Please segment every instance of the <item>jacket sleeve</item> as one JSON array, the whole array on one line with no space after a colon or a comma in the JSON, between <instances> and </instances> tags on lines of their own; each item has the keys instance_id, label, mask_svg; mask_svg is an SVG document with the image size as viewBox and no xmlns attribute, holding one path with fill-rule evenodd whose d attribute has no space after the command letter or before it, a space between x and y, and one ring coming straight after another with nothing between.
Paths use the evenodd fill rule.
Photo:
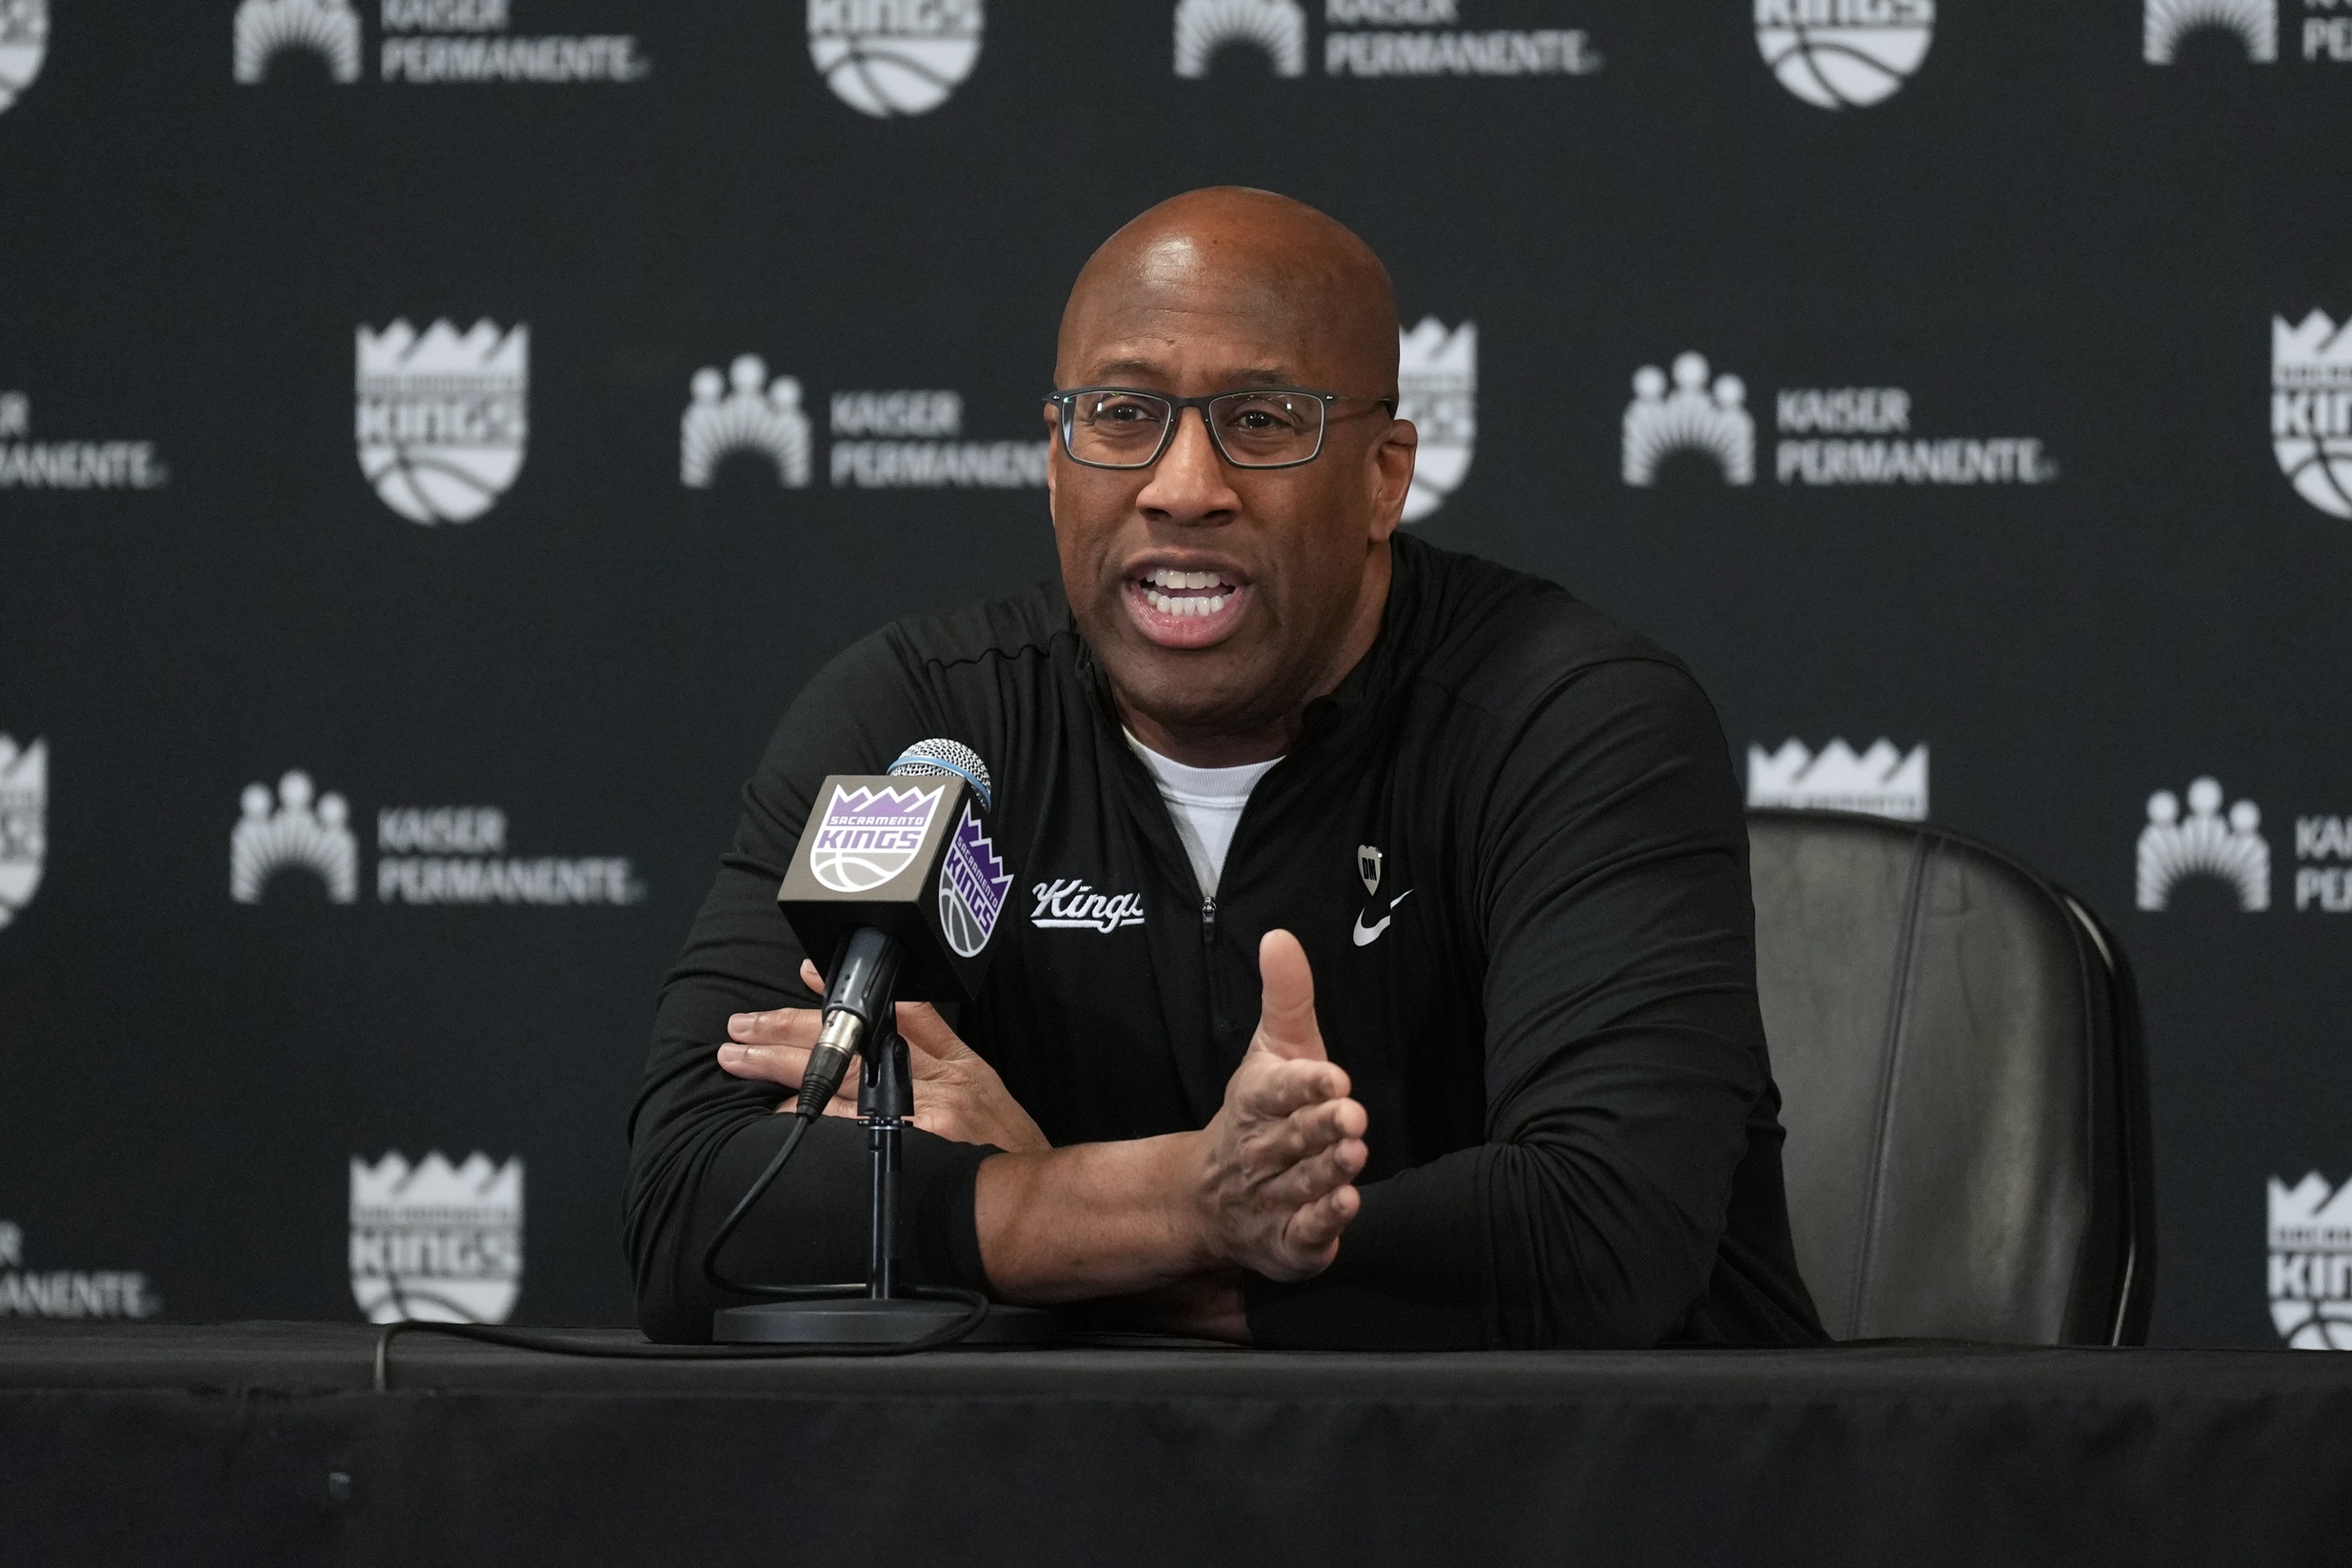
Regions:
<instances>
[{"instance_id":1,"label":"jacket sleeve","mask_svg":"<svg viewBox=\"0 0 2352 1568\"><path fill-rule=\"evenodd\" d=\"M708 1340L712 1310L749 1299L719 1293L704 1280L700 1260L708 1238L771 1156L787 1128L778 1086L730 1078L714 1062L730 1013L818 1002L797 978L803 954L774 898L822 780L827 773L881 773L907 743L927 735L925 695L887 629L862 641L817 676L787 711L744 793L742 821L660 998L645 1078L632 1116L623 1229L642 1327L655 1340L690 1343ZM722 1264L728 1278L764 1284L861 1281L866 1269L866 1165L862 1132L854 1121L825 1117L811 1129L790 1165L731 1239ZM974 1173L990 1150L907 1130L901 1197L914 1280L985 1288L971 1212Z\"/></svg>"},{"instance_id":2,"label":"jacket sleeve","mask_svg":"<svg viewBox=\"0 0 2352 1568\"><path fill-rule=\"evenodd\" d=\"M1251 1321L1262 1342L1514 1346L1647 1346L1671 1337L1709 1294L1733 1187L1760 1111L1777 1162L1778 1133L1756 993L1744 819L1719 724L1691 677L1669 662L1631 659L1596 665L1559 683L1499 751L1461 870L1465 906L1480 913L1484 950L1485 1141L1363 1188L1364 1205L1326 1275L1304 1287L1255 1291Z\"/></svg>"}]
</instances>

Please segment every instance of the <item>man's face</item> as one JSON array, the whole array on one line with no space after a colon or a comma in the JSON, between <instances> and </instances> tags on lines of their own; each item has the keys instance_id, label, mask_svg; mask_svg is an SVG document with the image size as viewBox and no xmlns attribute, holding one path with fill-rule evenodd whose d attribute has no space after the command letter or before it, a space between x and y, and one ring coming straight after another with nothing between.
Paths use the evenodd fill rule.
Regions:
<instances>
[{"instance_id":1,"label":"man's face","mask_svg":"<svg viewBox=\"0 0 2352 1568\"><path fill-rule=\"evenodd\" d=\"M1150 469L1103 470L1076 464L1054 439L1047 475L1065 587L1081 631L1125 702L1176 733L1244 732L1276 723L1345 672L1331 668L1370 588L1387 580L1366 566L1395 527L1411 473L1413 432L1374 403L1354 400L1330 407L1322 455L1296 468L1248 469L1226 464L1209 439L1200 409L1185 409L1166 450ZM1362 397L1393 390L1361 350L1351 355L1299 290L1234 265L1209 262L1181 235L1152 245L1128 272L1075 301L1056 371L1061 387L1122 386L1189 397L1264 387L1304 387Z\"/></svg>"}]
</instances>

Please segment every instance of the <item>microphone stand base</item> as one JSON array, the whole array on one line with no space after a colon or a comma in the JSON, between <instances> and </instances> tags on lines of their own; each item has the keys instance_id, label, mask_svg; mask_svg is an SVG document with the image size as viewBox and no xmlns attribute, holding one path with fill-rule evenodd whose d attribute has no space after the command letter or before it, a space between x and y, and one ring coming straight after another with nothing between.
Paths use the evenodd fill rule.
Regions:
<instances>
[{"instance_id":1,"label":"microphone stand base","mask_svg":"<svg viewBox=\"0 0 2352 1568\"><path fill-rule=\"evenodd\" d=\"M904 1343L950 1327L967 1315L968 1307L954 1301L902 1298L845 1298L837 1300L767 1302L725 1309L713 1314L713 1340L719 1343L873 1346ZM1051 1344L1066 1337L1058 1315L1046 1309L991 1303L985 1319L967 1335L947 1347Z\"/></svg>"}]
</instances>

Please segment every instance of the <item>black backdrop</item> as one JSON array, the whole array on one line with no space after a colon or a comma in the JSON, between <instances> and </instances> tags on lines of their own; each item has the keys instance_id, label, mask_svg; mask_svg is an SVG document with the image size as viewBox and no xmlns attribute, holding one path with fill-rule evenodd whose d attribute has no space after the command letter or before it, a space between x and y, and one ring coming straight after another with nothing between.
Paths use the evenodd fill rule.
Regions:
<instances>
[{"instance_id":1,"label":"black backdrop","mask_svg":"<svg viewBox=\"0 0 2352 1568\"><path fill-rule=\"evenodd\" d=\"M2137 960L2150 1013L2162 1226L2158 1340L2277 1344L2328 1290L2327 1237L2270 1235L2352 1176L2351 924L2324 907L2351 852L2325 821L2352 812L2343 605L2352 523L2297 493L2273 441L2273 327L2322 312L2298 389L2328 383L2327 333L2352 310L2352 77L2329 0L2252 0L2156 65L2171 1L1857 0L1657 5L1626 0L1133 0L1112 7L946 0L198 4L0 0L0 1311L349 1317L389 1244L484 1311L530 1321L626 1320L616 1218L624 1133L655 989L732 824L734 794L781 708L820 661L877 622L1028 581L1052 566L1041 489L834 484L835 393L951 389L961 415L888 471L1019 477L1063 291L1092 246L1150 201L1208 182L1269 185L1355 226L1391 265L1407 322L1475 323L1474 452L1460 484L1417 529L1551 576L1687 656L1717 700L1736 753L1889 741L1904 765L1884 806L1927 811L2065 882L2116 926ZM490 419L490 442L450 459L478 476L528 409L520 474L472 521L419 525L378 497L354 450L354 334L527 326L523 393L462 344L442 376L377 384L377 419ZM766 361L743 427L789 430L765 383L797 381L813 463L805 487L756 449L724 457L708 488L681 484L681 429L697 370ZM439 883L483 902L417 905L381 867L380 812L442 807ZM1652 485L1624 482L1634 373L1697 351L1709 380L1630 421L1670 438ZM1783 392L1900 387L1903 428L1784 432ZM1783 440L1945 443L2030 438L2029 482L1943 483L1986 448L1931 445L1784 457ZM1265 22L1276 49L1227 40L1196 78L1171 69L1172 10L1211 36ZM2137 865L2156 790L2187 800L2153 852L2165 910L2143 909ZM1797 774L1798 799L1869 795L1885 756ZM521 1166L376 1192L431 1151ZM231 897L231 838L255 784L257 903ZM2203 777L2262 811L2252 829L2199 816ZM1755 479L1726 484L1722 457L1746 414ZM1815 472L1892 464L1885 483L1807 484ZM409 80L428 71L594 79ZM1365 79L1382 61L1456 73Z\"/></svg>"}]
</instances>

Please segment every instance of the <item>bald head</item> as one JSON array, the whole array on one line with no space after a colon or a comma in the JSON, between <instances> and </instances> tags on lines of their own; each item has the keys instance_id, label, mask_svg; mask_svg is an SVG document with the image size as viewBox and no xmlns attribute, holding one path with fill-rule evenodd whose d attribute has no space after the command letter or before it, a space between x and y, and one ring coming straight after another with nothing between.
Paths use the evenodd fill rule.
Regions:
<instances>
[{"instance_id":1,"label":"bald head","mask_svg":"<svg viewBox=\"0 0 2352 1568\"><path fill-rule=\"evenodd\" d=\"M1231 368L1267 372L1254 380L1317 387L1358 396L1392 396L1396 391L1398 337L1393 289L1385 267L1358 235L1311 207L1270 191L1222 186L1187 192L1148 209L1117 231L1092 256L1073 286L1060 327L1055 377L1062 387L1117 382L1135 360L1154 358L1149 348L1196 336L1205 328L1257 344L1282 363Z\"/></svg>"}]
</instances>

